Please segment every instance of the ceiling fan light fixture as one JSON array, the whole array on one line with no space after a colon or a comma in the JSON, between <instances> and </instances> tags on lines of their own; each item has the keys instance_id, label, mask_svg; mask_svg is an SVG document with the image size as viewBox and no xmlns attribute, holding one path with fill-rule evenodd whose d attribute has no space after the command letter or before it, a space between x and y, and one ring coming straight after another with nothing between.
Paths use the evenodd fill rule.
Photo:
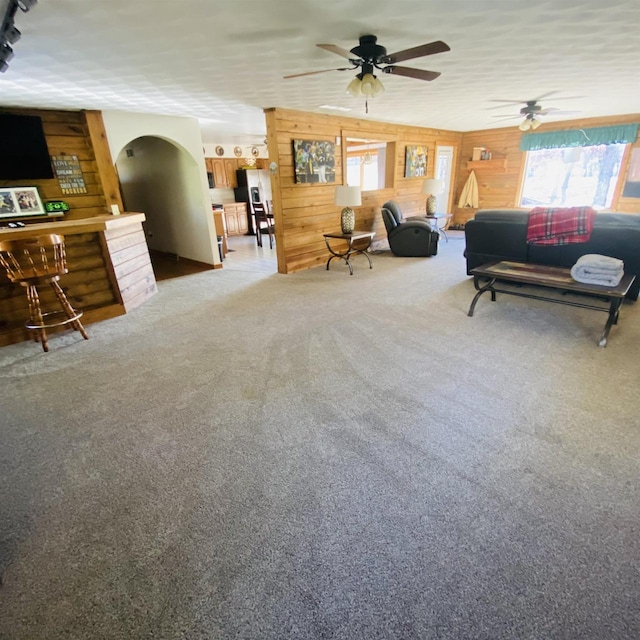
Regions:
<instances>
[{"instance_id":1,"label":"ceiling fan light fixture","mask_svg":"<svg viewBox=\"0 0 640 640\"><path fill-rule=\"evenodd\" d=\"M530 125L531 129L536 129L540 126L541 122L541 121L534 118L532 118L530 122Z\"/></svg>"},{"instance_id":2,"label":"ceiling fan light fixture","mask_svg":"<svg viewBox=\"0 0 640 640\"><path fill-rule=\"evenodd\" d=\"M519 126L518 128L522 131L526 131L531 127L531 123L529 119L525 118Z\"/></svg>"},{"instance_id":3,"label":"ceiling fan light fixture","mask_svg":"<svg viewBox=\"0 0 640 640\"><path fill-rule=\"evenodd\" d=\"M368 73L363 75L360 87L362 94L368 97L374 96L376 92L375 88L376 78L374 75Z\"/></svg>"},{"instance_id":4,"label":"ceiling fan light fixture","mask_svg":"<svg viewBox=\"0 0 640 640\"><path fill-rule=\"evenodd\" d=\"M363 95L366 97L373 97L385 91L384 85L377 77L369 73L364 74L359 74L353 78L347 87L347 92L356 97Z\"/></svg>"},{"instance_id":5,"label":"ceiling fan light fixture","mask_svg":"<svg viewBox=\"0 0 640 640\"><path fill-rule=\"evenodd\" d=\"M358 97L360 93L361 79L356 75L351 81L347 87L347 92L351 94L354 97Z\"/></svg>"}]
</instances>

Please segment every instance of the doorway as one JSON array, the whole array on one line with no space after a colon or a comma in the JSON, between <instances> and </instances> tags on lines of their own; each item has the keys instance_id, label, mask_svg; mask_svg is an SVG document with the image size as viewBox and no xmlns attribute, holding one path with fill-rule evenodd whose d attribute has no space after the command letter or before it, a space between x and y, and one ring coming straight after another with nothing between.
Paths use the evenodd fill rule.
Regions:
<instances>
[{"instance_id":1,"label":"doorway","mask_svg":"<svg viewBox=\"0 0 640 640\"><path fill-rule=\"evenodd\" d=\"M451 179L453 170L454 148L451 146L436 146L435 178L442 180L444 185L444 189L437 199L437 213L450 213Z\"/></svg>"}]
</instances>

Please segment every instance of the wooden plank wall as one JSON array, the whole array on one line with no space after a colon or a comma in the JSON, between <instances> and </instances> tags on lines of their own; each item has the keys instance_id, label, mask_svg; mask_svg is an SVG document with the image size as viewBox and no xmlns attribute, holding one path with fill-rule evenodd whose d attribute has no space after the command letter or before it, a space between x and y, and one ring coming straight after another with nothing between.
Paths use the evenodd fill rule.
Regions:
<instances>
[{"instance_id":1,"label":"wooden plank wall","mask_svg":"<svg viewBox=\"0 0 640 640\"><path fill-rule=\"evenodd\" d=\"M292 139L326 140L335 142L336 138L343 138L346 131L364 138L383 140L395 143L394 169L394 186L383 190L363 193L362 206L356 209L356 225L358 229L374 230L379 238L387 236L380 213L381 204L391 199L398 202L406 215L415 215L425 210L426 197L420 193L424 177L404 178L405 145L425 145L428 150L427 177L433 177L436 145L449 145L459 150L462 139L461 133L378 122L367 120L278 109L266 109L269 158L277 162L278 170L272 179L274 213L279 273L288 273L324 264L328 255L322 233L340 230L340 208L334 204L334 187L342 182L342 146L336 146L336 182L331 184L295 184Z\"/></svg>"},{"instance_id":2,"label":"wooden plank wall","mask_svg":"<svg viewBox=\"0 0 640 640\"><path fill-rule=\"evenodd\" d=\"M70 205L70 211L65 214L65 219L79 219L111 213L108 204L117 203L122 207L118 188L112 194L114 182L117 186L117 177L109 156L105 159L104 148L100 143L104 134L100 132L101 114L93 112L29 109L3 109L1 111L21 115L32 115L41 117L50 155L75 155L79 158L87 190L87 194L62 194L57 178L37 180L0 180L0 186L36 186L43 201L52 200L63 200ZM103 182L109 186L110 193L105 197ZM94 149L94 141L99 148Z\"/></svg>"},{"instance_id":3,"label":"wooden plank wall","mask_svg":"<svg viewBox=\"0 0 640 640\"><path fill-rule=\"evenodd\" d=\"M157 287L144 232L140 225L131 225L107 230L104 234L104 240L107 250L111 257L111 262L113 269L113 276L117 282L123 304L127 312L137 307L157 292Z\"/></svg>"},{"instance_id":4,"label":"wooden plank wall","mask_svg":"<svg viewBox=\"0 0 640 640\"><path fill-rule=\"evenodd\" d=\"M471 160L474 147L486 147L492 154L492 161L484 165L476 162L473 167L479 185L479 208L517 208L520 185L524 169L525 153L519 150L522 133L517 127L519 121L512 127L464 133L457 166L454 193L454 224L463 224L475 215L476 209L457 207L460 195L471 171L467 163ZM640 122L640 113L631 115L594 118L557 122L545 122L538 131L569 130ZM618 185L611 209L620 212L640 212L640 200L633 198L624 198L620 196L628 168L629 152L626 153L621 169ZM640 141L636 141L634 147L640 146Z\"/></svg>"}]
</instances>

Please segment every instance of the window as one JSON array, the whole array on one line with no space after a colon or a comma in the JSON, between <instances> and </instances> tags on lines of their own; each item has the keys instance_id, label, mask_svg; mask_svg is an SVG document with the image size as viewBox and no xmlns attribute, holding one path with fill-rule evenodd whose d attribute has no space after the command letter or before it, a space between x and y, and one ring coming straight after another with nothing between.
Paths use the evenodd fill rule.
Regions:
<instances>
[{"instance_id":1,"label":"window","mask_svg":"<svg viewBox=\"0 0 640 640\"><path fill-rule=\"evenodd\" d=\"M347 184L351 186L361 186L361 191L375 190L379 188L379 166L378 162L379 158L377 151L366 151L361 155L351 155L351 151L347 157Z\"/></svg>"},{"instance_id":2,"label":"window","mask_svg":"<svg viewBox=\"0 0 640 640\"><path fill-rule=\"evenodd\" d=\"M354 137L345 135L344 161L344 183L350 186L359 186L362 191L373 191L382 189L392 186L394 165L386 162L387 155L394 158L395 146L393 142Z\"/></svg>"},{"instance_id":3,"label":"window","mask_svg":"<svg viewBox=\"0 0 640 640\"><path fill-rule=\"evenodd\" d=\"M611 206L625 145L618 143L579 147L544 149L528 151L520 207L544 206L591 206L597 209L607 208Z\"/></svg>"}]
</instances>

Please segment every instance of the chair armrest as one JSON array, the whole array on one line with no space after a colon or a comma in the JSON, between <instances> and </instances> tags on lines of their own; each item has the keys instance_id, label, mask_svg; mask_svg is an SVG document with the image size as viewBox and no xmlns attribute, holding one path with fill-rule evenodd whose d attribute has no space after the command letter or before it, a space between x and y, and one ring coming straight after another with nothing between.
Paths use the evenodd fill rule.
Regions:
<instances>
[{"instance_id":1,"label":"chair armrest","mask_svg":"<svg viewBox=\"0 0 640 640\"><path fill-rule=\"evenodd\" d=\"M435 230L425 219L417 218L407 218L399 225L397 229L400 229L404 227L413 228L424 228L432 232Z\"/></svg>"}]
</instances>

